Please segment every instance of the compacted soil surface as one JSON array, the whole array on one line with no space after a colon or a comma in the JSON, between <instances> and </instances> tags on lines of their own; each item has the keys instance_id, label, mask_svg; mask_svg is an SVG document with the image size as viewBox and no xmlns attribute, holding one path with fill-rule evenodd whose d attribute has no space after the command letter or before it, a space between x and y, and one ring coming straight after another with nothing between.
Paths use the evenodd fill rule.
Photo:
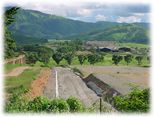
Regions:
<instances>
[{"instance_id":1,"label":"compacted soil surface","mask_svg":"<svg viewBox=\"0 0 154 117\"><path fill-rule=\"evenodd\" d=\"M44 96L46 96L50 98L55 98L56 96L56 70L57 72L58 89L58 97L67 99L68 98L71 96L74 96L80 99L86 106L90 106L95 102L98 100L98 96L90 89L89 89L80 77L73 73L73 71L69 68L56 67L51 70L52 74L48 81L47 85L44 91Z\"/></svg>"}]
</instances>

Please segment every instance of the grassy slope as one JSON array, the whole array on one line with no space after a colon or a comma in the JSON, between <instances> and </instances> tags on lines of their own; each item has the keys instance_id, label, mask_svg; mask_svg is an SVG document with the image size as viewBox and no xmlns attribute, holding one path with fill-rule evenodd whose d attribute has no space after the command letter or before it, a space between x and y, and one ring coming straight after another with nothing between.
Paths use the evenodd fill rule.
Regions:
<instances>
[{"instance_id":1,"label":"grassy slope","mask_svg":"<svg viewBox=\"0 0 154 117\"><path fill-rule=\"evenodd\" d=\"M28 69L23 72L23 73L18 76L10 77L6 77L5 80L5 85L7 93L15 93L16 90L13 89L19 89L20 91L20 86L22 86L27 89L29 89L32 81L35 80L40 72L41 68L37 67L33 67L35 68Z\"/></svg>"}]
</instances>

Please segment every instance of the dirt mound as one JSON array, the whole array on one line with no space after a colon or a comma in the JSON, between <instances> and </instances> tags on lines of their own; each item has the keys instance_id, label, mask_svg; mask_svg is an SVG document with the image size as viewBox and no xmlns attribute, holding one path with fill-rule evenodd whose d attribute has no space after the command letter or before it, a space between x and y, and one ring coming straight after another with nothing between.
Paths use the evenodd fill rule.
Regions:
<instances>
[{"instance_id":1,"label":"dirt mound","mask_svg":"<svg viewBox=\"0 0 154 117\"><path fill-rule=\"evenodd\" d=\"M40 74L38 78L32 82L30 90L25 96L29 99L33 99L34 98L42 95L43 93L43 91L48 81L48 77L49 78L51 74L50 69L43 69Z\"/></svg>"}]
</instances>

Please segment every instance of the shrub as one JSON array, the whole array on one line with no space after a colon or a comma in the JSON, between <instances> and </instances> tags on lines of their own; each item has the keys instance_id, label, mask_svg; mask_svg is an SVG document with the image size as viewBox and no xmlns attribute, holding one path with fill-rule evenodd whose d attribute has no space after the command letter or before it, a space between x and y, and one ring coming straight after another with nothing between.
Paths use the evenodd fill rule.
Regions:
<instances>
[{"instance_id":1,"label":"shrub","mask_svg":"<svg viewBox=\"0 0 154 117\"><path fill-rule=\"evenodd\" d=\"M28 111L36 112L40 112L45 111L49 108L50 102L47 98L43 97L36 97L36 98L28 103Z\"/></svg>"},{"instance_id":2,"label":"shrub","mask_svg":"<svg viewBox=\"0 0 154 117\"><path fill-rule=\"evenodd\" d=\"M63 99L55 99L51 101L50 104L49 109L48 107L48 112L61 112L59 113L64 112L69 112L69 106L65 100Z\"/></svg>"},{"instance_id":3,"label":"shrub","mask_svg":"<svg viewBox=\"0 0 154 117\"><path fill-rule=\"evenodd\" d=\"M119 110L123 112L148 112L149 110L149 89L139 90L141 89L134 88L128 95L122 96L118 96L114 97L115 107Z\"/></svg>"},{"instance_id":4,"label":"shrub","mask_svg":"<svg viewBox=\"0 0 154 117\"><path fill-rule=\"evenodd\" d=\"M70 112L82 112L83 110L83 105L80 100L74 97L69 97L67 100L67 102L70 108Z\"/></svg>"}]
</instances>

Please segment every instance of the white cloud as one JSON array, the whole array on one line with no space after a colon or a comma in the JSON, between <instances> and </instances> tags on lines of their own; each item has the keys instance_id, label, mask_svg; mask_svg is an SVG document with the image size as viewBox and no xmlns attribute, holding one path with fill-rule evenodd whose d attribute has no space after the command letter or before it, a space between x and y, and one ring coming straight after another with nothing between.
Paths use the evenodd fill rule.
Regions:
<instances>
[{"instance_id":1,"label":"white cloud","mask_svg":"<svg viewBox=\"0 0 154 117\"><path fill-rule=\"evenodd\" d=\"M128 23L137 22L141 22L141 18L136 16L123 17L119 16L116 21L120 23L124 22Z\"/></svg>"},{"instance_id":2,"label":"white cloud","mask_svg":"<svg viewBox=\"0 0 154 117\"><path fill-rule=\"evenodd\" d=\"M77 12L77 14L81 16L86 16L84 17L89 16L90 16L92 12L91 11L90 9L79 9Z\"/></svg>"},{"instance_id":3,"label":"white cloud","mask_svg":"<svg viewBox=\"0 0 154 117\"><path fill-rule=\"evenodd\" d=\"M132 15L139 16L140 17L145 15L145 13L135 13Z\"/></svg>"},{"instance_id":4,"label":"white cloud","mask_svg":"<svg viewBox=\"0 0 154 117\"><path fill-rule=\"evenodd\" d=\"M96 15L95 19L96 17L96 21L106 21L107 19L108 18L103 15L97 14L99 15Z\"/></svg>"}]
</instances>

